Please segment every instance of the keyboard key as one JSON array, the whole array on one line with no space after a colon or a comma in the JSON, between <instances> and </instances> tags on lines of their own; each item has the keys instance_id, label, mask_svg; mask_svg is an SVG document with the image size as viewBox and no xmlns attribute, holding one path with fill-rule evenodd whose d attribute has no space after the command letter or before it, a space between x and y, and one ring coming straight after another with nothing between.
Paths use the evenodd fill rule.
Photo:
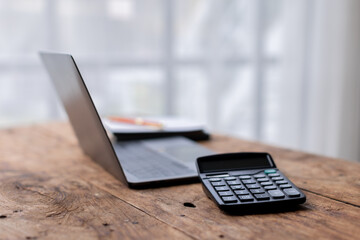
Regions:
<instances>
[{"instance_id":1,"label":"keyboard key","mask_svg":"<svg viewBox=\"0 0 360 240\"><path fill-rule=\"evenodd\" d=\"M222 191L217 193L221 196L231 196L234 194L230 191Z\"/></svg>"},{"instance_id":2,"label":"keyboard key","mask_svg":"<svg viewBox=\"0 0 360 240\"><path fill-rule=\"evenodd\" d=\"M256 180L259 182L265 182L270 180L267 178L260 178Z\"/></svg>"},{"instance_id":3,"label":"keyboard key","mask_svg":"<svg viewBox=\"0 0 360 240\"><path fill-rule=\"evenodd\" d=\"M268 174L269 177L278 177L281 175L277 173L271 173L273 174Z\"/></svg>"},{"instance_id":4,"label":"keyboard key","mask_svg":"<svg viewBox=\"0 0 360 240\"><path fill-rule=\"evenodd\" d=\"M233 180L235 181L227 181L228 185L238 185L242 183L238 180Z\"/></svg>"},{"instance_id":5,"label":"keyboard key","mask_svg":"<svg viewBox=\"0 0 360 240\"><path fill-rule=\"evenodd\" d=\"M245 188L241 185L233 185L232 184L231 189L236 190L244 190Z\"/></svg>"},{"instance_id":6,"label":"keyboard key","mask_svg":"<svg viewBox=\"0 0 360 240\"><path fill-rule=\"evenodd\" d=\"M250 195L240 195L242 196L238 196L241 202L253 201L255 199Z\"/></svg>"},{"instance_id":7,"label":"keyboard key","mask_svg":"<svg viewBox=\"0 0 360 240\"><path fill-rule=\"evenodd\" d=\"M282 190L285 192L286 196L287 195L290 197L296 197L300 196L300 192L293 188L290 188Z\"/></svg>"},{"instance_id":8,"label":"keyboard key","mask_svg":"<svg viewBox=\"0 0 360 240\"><path fill-rule=\"evenodd\" d=\"M250 193L246 190L237 190L233 192L235 192L235 194L240 195L246 195Z\"/></svg>"},{"instance_id":9,"label":"keyboard key","mask_svg":"<svg viewBox=\"0 0 360 240\"><path fill-rule=\"evenodd\" d=\"M270 199L269 195L266 193L262 193L264 194L254 194L255 198L258 200L266 200Z\"/></svg>"},{"instance_id":10,"label":"keyboard key","mask_svg":"<svg viewBox=\"0 0 360 240\"><path fill-rule=\"evenodd\" d=\"M283 198L285 197L284 193L280 190L272 190L268 191L269 195L273 198Z\"/></svg>"},{"instance_id":11,"label":"keyboard key","mask_svg":"<svg viewBox=\"0 0 360 240\"><path fill-rule=\"evenodd\" d=\"M218 182L222 180L219 178L210 178L209 181L212 182Z\"/></svg>"},{"instance_id":12,"label":"keyboard key","mask_svg":"<svg viewBox=\"0 0 360 240\"><path fill-rule=\"evenodd\" d=\"M244 176L239 176L239 179L243 180L244 179L251 179L251 177L247 175L242 175Z\"/></svg>"},{"instance_id":13,"label":"keyboard key","mask_svg":"<svg viewBox=\"0 0 360 240\"><path fill-rule=\"evenodd\" d=\"M222 197L223 202L226 203L233 203L237 202L237 198L234 196L230 196L226 197Z\"/></svg>"},{"instance_id":14,"label":"keyboard key","mask_svg":"<svg viewBox=\"0 0 360 240\"><path fill-rule=\"evenodd\" d=\"M256 189L261 187L257 184L249 184L245 186L250 189Z\"/></svg>"},{"instance_id":15,"label":"keyboard key","mask_svg":"<svg viewBox=\"0 0 360 240\"><path fill-rule=\"evenodd\" d=\"M223 182L211 182L212 186L215 186L213 187L218 186L225 186L225 183Z\"/></svg>"},{"instance_id":16,"label":"keyboard key","mask_svg":"<svg viewBox=\"0 0 360 240\"><path fill-rule=\"evenodd\" d=\"M275 181L275 183L279 185L284 184L288 184L288 182L284 180L280 180L282 181Z\"/></svg>"},{"instance_id":17,"label":"keyboard key","mask_svg":"<svg viewBox=\"0 0 360 240\"><path fill-rule=\"evenodd\" d=\"M243 180L241 181L245 184L252 184L256 183L256 181L251 179L247 180Z\"/></svg>"},{"instance_id":18,"label":"keyboard key","mask_svg":"<svg viewBox=\"0 0 360 240\"><path fill-rule=\"evenodd\" d=\"M277 189L277 187L273 185L269 186L265 186L264 189L266 190L270 190Z\"/></svg>"},{"instance_id":19,"label":"keyboard key","mask_svg":"<svg viewBox=\"0 0 360 240\"><path fill-rule=\"evenodd\" d=\"M285 179L282 177L272 177L273 182L274 181L283 180Z\"/></svg>"},{"instance_id":20,"label":"keyboard key","mask_svg":"<svg viewBox=\"0 0 360 240\"><path fill-rule=\"evenodd\" d=\"M267 176L263 174L258 174L253 176L255 178L263 178Z\"/></svg>"},{"instance_id":21,"label":"keyboard key","mask_svg":"<svg viewBox=\"0 0 360 240\"><path fill-rule=\"evenodd\" d=\"M266 192L262 189L250 189L250 192L254 194L257 194L264 193Z\"/></svg>"},{"instance_id":22,"label":"keyboard key","mask_svg":"<svg viewBox=\"0 0 360 240\"><path fill-rule=\"evenodd\" d=\"M267 169L263 171L265 172L263 173L268 174L272 174L278 172L274 169Z\"/></svg>"},{"instance_id":23,"label":"keyboard key","mask_svg":"<svg viewBox=\"0 0 360 240\"><path fill-rule=\"evenodd\" d=\"M224 180L228 181L232 181L237 179L234 177L227 177L225 178L224 179Z\"/></svg>"},{"instance_id":24,"label":"keyboard key","mask_svg":"<svg viewBox=\"0 0 360 240\"><path fill-rule=\"evenodd\" d=\"M260 182L261 186L269 186L273 184L272 182L261 182L261 184Z\"/></svg>"},{"instance_id":25,"label":"keyboard key","mask_svg":"<svg viewBox=\"0 0 360 240\"><path fill-rule=\"evenodd\" d=\"M215 190L218 191L226 191L231 190L226 186L218 186L220 187L215 187Z\"/></svg>"},{"instance_id":26,"label":"keyboard key","mask_svg":"<svg viewBox=\"0 0 360 240\"><path fill-rule=\"evenodd\" d=\"M288 184L285 184L278 186L282 189L288 188L292 188L292 185Z\"/></svg>"}]
</instances>

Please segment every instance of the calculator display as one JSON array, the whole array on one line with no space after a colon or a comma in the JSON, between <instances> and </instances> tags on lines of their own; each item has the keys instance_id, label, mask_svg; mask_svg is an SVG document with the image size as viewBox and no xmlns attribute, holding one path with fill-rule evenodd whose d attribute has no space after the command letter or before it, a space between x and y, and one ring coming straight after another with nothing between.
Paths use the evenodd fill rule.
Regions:
<instances>
[{"instance_id":1,"label":"calculator display","mask_svg":"<svg viewBox=\"0 0 360 240\"><path fill-rule=\"evenodd\" d=\"M241 159L237 157L231 158L227 158L220 161L218 160L214 160L210 159L207 161L202 161L199 165L201 172L224 171L237 169L241 170L245 169L262 168L266 168L273 167L269 156L266 154L260 157L257 155L258 156L253 156L249 154L249 155Z\"/></svg>"}]
</instances>

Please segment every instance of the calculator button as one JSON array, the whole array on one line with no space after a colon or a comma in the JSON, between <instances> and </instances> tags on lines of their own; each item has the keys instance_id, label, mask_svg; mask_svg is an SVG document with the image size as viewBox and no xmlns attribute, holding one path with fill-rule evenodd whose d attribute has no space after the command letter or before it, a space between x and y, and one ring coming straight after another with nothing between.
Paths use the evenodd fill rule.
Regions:
<instances>
[{"instance_id":1,"label":"calculator button","mask_svg":"<svg viewBox=\"0 0 360 240\"><path fill-rule=\"evenodd\" d=\"M266 192L262 189L251 189L250 192L254 194L257 194L264 193Z\"/></svg>"},{"instance_id":2,"label":"calculator button","mask_svg":"<svg viewBox=\"0 0 360 240\"><path fill-rule=\"evenodd\" d=\"M272 182L261 182L261 184L260 182L261 186L269 186L273 184Z\"/></svg>"},{"instance_id":3,"label":"calculator button","mask_svg":"<svg viewBox=\"0 0 360 240\"><path fill-rule=\"evenodd\" d=\"M241 185L233 185L232 184L231 189L236 190L244 190L245 188Z\"/></svg>"},{"instance_id":4,"label":"calculator button","mask_svg":"<svg viewBox=\"0 0 360 240\"><path fill-rule=\"evenodd\" d=\"M278 186L282 189L288 188L292 188L292 185L288 184L285 184Z\"/></svg>"},{"instance_id":5,"label":"calculator button","mask_svg":"<svg viewBox=\"0 0 360 240\"><path fill-rule=\"evenodd\" d=\"M270 190L277 189L277 187L273 185L269 186L265 186L264 189L266 190Z\"/></svg>"},{"instance_id":6,"label":"calculator button","mask_svg":"<svg viewBox=\"0 0 360 240\"><path fill-rule=\"evenodd\" d=\"M278 172L274 169L266 169L268 170L264 170L265 175L266 174L270 174Z\"/></svg>"},{"instance_id":7,"label":"calculator button","mask_svg":"<svg viewBox=\"0 0 360 240\"><path fill-rule=\"evenodd\" d=\"M261 187L257 184L249 184L245 186L250 189L256 189Z\"/></svg>"},{"instance_id":8,"label":"calculator button","mask_svg":"<svg viewBox=\"0 0 360 240\"><path fill-rule=\"evenodd\" d=\"M251 179L248 180L243 180L241 181L245 184L253 184L257 182Z\"/></svg>"},{"instance_id":9,"label":"calculator button","mask_svg":"<svg viewBox=\"0 0 360 240\"><path fill-rule=\"evenodd\" d=\"M263 174L258 174L253 176L255 178L263 178L267 176Z\"/></svg>"},{"instance_id":10,"label":"calculator button","mask_svg":"<svg viewBox=\"0 0 360 240\"><path fill-rule=\"evenodd\" d=\"M273 174L268 174L269 177L278 177L281 175L277 173L271 173Z\"/></svg>"},{"instance_id":11,"label":"calculator button","mask_svg":"<svg viewBox=\"0 0 360 240\"><path fill-rule=\"evenodd\" d=\"M288 184L288 182L284 180L280 180L282 181L275 181L275 183L279 185L284 184Z\"/></svg>"},{"instance_id":12,"label":"calculator button","mask_svg":"<svg viewBox=\"0 0 360 240\"><path fill-rule=\"evenodd\" d=\"M242 183L238 180L233 180L235 181L227 181L228 185L238 185Z\"/></svg>"},{"instance_id":13,"label":"calculator button","mask_svg":"<svg viewBox=\"0 0 360 240\"><path fill-rule=\"evenodd\" d=\"M269 195L266 193L262 193L264 194L254 194L255 198L258 200L266 200L270 199Z\"/></svg>"},{"instance_id":14,"label":"calculator button","mask_svg":"<svg viewBox=\"0 0 360 240\"><path fill-rule=\"evenodd\" d=\"M271 190L267 192L269 193L269 195L273 198L284 198L285 196L281 190Z\"/></svg>"},{"instance_id":15,"label":"calculator button","mask_svg":"<svg viewBox=\"0 0 360 240\"><path fill-rule=\"evenodd\" d=\"M225 183L223 182L211 182L212 186L215 186L213 187L218 186L225 186Z\"/></svg>"},{"instance_id":16,"label":"calculator button","mask_svg":"<svg viewBox=\"0 0 360 240\"><path fill-rule=\"evenodd\" d=\"M273 182L274 181L283 180L285 179L282 177L272 177Z\"/></svg>"},{"instance_id":17,"label":"calculator button","mask_svg":"<svg viewBox=\"0 0 360 240\"><path fill-rule=\"evenodd\" d=\"M228 181L232 181L237 179L234 177L227 177L225 178L224 179L224 180Z\"/></svg>"},{"instance_id":18,"label":"calculator button","mask_svg":"<svg viewBox=\"0 0 360 240\"><path fill-rule=\"evenodd\" d=\"M231 196L227 197L222 197L223 202L226 203L233 203L237 202L237 200L235 196Z\"/></svg>"},{"instance_id":19,"label":"calculator button","mask_svg":"<svg viewBox=\"0 0 360 240\"><path fill-rule=\"evenodd\" d=\"M240 200L240 201L245 202L249 201L253 201L255 199L250 195L240 195L242 196L238 196Z\"/></svg>"},{"instance_id":20,"label":"calculator button","mask_svg":"<svg viewBox=\"0 0 360 240\"><path fill-rule=\"evenodd\" d=\"M259 182L265 182L270 180L267 178L260 178L256 180Z\"/></svg>"},{"instance_id":21,"label":"calculator button","mask_svg":"<svg viewBox=\"0 0 360 240\"><path fill-rule=\"evenodd\" d=\"M226 191L231 190L226 186L218 186L220 187L215 187L215 190L218 191Z\"/></svg>"},{"instance_id":22,"label":"calculator button","mask_svg":"<svg viewBox=\"0 0 360 240\"><path fill-rule=\"evenodd\" d=\"M244 176L239 176L239 179L243 179L241 180L246 179L251 179L251 177L247 175L242 175Z\"/></svg>"},{"instance_id":23,"label":"calculator button","mask_svg":"<svg viewBox=\"0 0 360 240\"><path fill-rule=\"evenodd\" d=\"M300 196L300 192L293 188L290 188L282 190L285 192L286 196L287 195L290 197L296 197Z\"/></svg>"},{"instance_id":24,"label":"calculator button","mask_svg":"<svg viewBox=\"0 0 360 240\"><path fill-rule=\"evenodd\" d=\"M233 192L235 192L235 194L240 195L246 195L250 193L246 190L237 190Z\"/></svg>"},{"instance_id":25,"label":"calculator button","mask_svg":"<svg viewBox=\"0 0 360 240\"><path fill-rule=\"evenodd\" d=\"M212 182L218 182L222 180L219 178L210 178L209 181Z\"/></svg>"},{"instance_id":26,"label":"calculator button","mask_svg":"<svg viewBox=\"0 0 360 240\"><path fill-rule=\"evenodd\" d=\"M217 193L221 196L231 196L234 194L230 191L222 191Z\"/></svg>"}]
</instances>

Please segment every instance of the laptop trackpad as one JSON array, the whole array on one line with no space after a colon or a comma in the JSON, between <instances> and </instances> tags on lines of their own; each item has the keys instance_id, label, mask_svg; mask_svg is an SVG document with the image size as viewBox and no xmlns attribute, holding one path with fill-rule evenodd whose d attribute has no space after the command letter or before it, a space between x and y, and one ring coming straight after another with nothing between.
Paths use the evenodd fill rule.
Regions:
<instances>
[{"instance_id":1,"label":"laptop trackpad","mask_svg":"<svg viewBox=\"0 0 360 240\"><path fill-rule=\"evenodd\" d=\"M195 142L183 137L171 137L173 138L155 139L147 140L143 141L143 145L144 144L151 149L162 153L185 164L185 165L189 166L193 169L195 169L195 162L198 157L203 156L214 154L214 152L200 145Z\"/></svg>"}]
</instances>

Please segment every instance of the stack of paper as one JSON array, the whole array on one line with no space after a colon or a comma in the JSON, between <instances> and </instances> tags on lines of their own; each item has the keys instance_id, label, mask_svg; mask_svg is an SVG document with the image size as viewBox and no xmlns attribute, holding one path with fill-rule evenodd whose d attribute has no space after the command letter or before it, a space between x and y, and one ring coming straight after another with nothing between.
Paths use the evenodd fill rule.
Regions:
<instances>
[{"instance_id":1,"label":"stack of paper","mask_svg":"<svg viewBox=\"0 0 360 240\"><path fill-rule=\"evenodd\" d=\"M127 117L125 121L115 121L108 118L103 118L102 120L104 125L106 129L114 134L118 140L132 140L152 138L171 136L184 136L196 141L201 140L209 140L209 135L204 129L204 124L190 120L173 117L147 117L140 120L142 121L136 121L136 117L132 124ZM156 123L162 127L157 127L141 124L142 122ZM120 119L124 119L126 118L118 118Z\"/></svg>"}]
</instances>

